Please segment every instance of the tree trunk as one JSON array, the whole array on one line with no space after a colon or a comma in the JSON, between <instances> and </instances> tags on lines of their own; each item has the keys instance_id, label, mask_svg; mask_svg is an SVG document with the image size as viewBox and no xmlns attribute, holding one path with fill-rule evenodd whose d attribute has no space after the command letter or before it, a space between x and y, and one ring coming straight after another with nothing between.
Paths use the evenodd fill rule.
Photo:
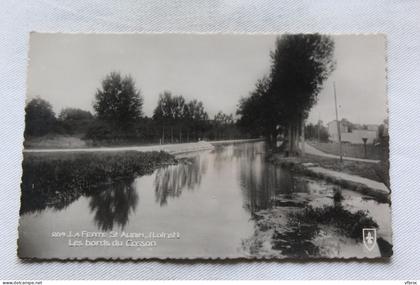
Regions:
<instances>
[{"instance_id":1,"label":"tree trunk","mask_svg":"<svg viewBox=\"0 0 420 285\"><path fill-rule=\"evenodd\" d=\"M299 142L299 137L301 125L301 121L299 116L297 116L297 117L291 120L288 126L288 156L294 156L299 155L300 151Z\"/></svg>"},{"instance_id":2,"label":"tree trunk","mask_svg":"<svg viewBox=\"0 0 420 285\"><path fill-rule=\"evenodd\" d=\"M293 148L293 126L291 121L288 125L288 137L287 135L288 143L288 154L287 154L288 156L292 156Z\"/></svg>"},{"instance_id":3,"label":"tree trunk","mask_svg":"<svg viewBox=\"0 0 420 285\"><path fill-rule=\"evenodd\" d=\"M299 145L300 138L301 120L302 116L299 115L294 125L295 129L294 136L294 145L295 155L298 156L300 155L301 149Z\"/></svg>"},{"instance_id":4,"label":"tree trunk","mask_svg":"<svg viewBox=\"0 0 420 285\"><path fill-rule=\"evenodd\" d=\"M293 141L292 150L292 155L295 156L298 154L298 143L297 145L298 139L298 125L296 121L294 121L293 126L292 137L293 135L292 143Z\"/></svg>"},{"instance_id":5,"label":"tree trunk","mask_svg":"<svg viewBox=\"0 0 420 285\"><path fill-rule=\"evenodd\" d=\"M303 118L301 121L301 152L302 156L305 155L305 121Z\"/></svg>"},{"instance_id":6,"label":"tree trunk","mask_svg":"<svg viewBox=\"0 0 420 285\"><path fill-rule=\"evenodd\" d=\"M277 141L277 132L276 128L274 128L271 134L271 144L273 148L274 148L276 152L278 152Z\"/></svg>"}]
</instances>

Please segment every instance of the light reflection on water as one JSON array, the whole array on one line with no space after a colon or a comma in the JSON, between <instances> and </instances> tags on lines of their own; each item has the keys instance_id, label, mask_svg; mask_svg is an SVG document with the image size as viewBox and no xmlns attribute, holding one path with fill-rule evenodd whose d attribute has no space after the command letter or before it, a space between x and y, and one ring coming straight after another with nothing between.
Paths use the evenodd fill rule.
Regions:
<instances>
[{"instance_id":1,"label":"light reflection on water","mask_svg":"<svg viewBox=\"0 0 420 285\"><path fill-rule=\"evenodd\" d=\"M275 207L284 207L283 219L290 209L302 208L306 205L320 206L332 203L332 186L295 177L288 171L264 162L264 143L260 142L216 147L216 150L184 155L179 164L167 166L156 170L153 174L121 181L105 186L92 196L81 196L67 206L56 209L52 206L44 210L25 213L20 220L19 252L21 256L36 256L40 258L59 257L171 257L176 258L199 257L239 257L256 255L252 248L245 246L243 242L256 236L256 225L258 212ZM85 247L81 248L68 247L66 239L50 238L51 231L109 231L113 230L131 232L179 232L182 237L178 240L159 240L157 247L136 249L124 247L114 248Z\"/></svg>"},{"instance_id":2,"label":"light reflection on water","mask_svg":"<svg viewBox=\"0 0 420 285\"><path fill-rule=\"evenodd\" d=\"M159 169L155 171L154 186L156 197L156 202L163 206L165 206L168 202L168 198L172 198L179 197L184 190L193 191L200 187L203 175L205 175L207 170L208 160L207 155L197 155L191 160L187 160L180 164L167 166Z\"/></svg>"}]
</instances>

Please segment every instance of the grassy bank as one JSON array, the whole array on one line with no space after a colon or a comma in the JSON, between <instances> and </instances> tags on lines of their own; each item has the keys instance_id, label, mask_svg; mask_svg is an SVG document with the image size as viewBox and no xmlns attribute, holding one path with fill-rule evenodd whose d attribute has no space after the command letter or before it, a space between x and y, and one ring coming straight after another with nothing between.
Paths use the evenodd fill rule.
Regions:
<instances>
[{"instance_id":1,"label":"grassy bank","mask_svg":"<svg viewBox=\"0 0 420 285\"><path fill-rule=\"evenodd\" d=\"M306 154L302 157L296 157L286 158L279 154L271 154L268 156L268 160L273 163L278 165L289 166L305 163L312 163L317 164L321 167L328 169L362 177L383 183L389 187L389 170L387 165L383 163L372 164L367 162L357 161L344 160L341 162L337 159Z\"/></svg>"},{"instance_id":2,"label":"grassy bank","mask_svg":"<svg viewBox=\"0 0 420 285\"><path fill-rule=\"evenodd\" d=\"M74 136L66 135L45 135L47 136L25 138L24 144L24 148L31 149L60 148L80 148L87 147L89 142L87 142L80 136L72 135Z\"/></svg>"},{"instance_id":3,"label":"grassy bank","mask_svg":"<svg viewBox=\"0 0 420 285\"><path fill-rule=\"evenodd\" d=\"M341 162L337 159L323 157L311 155L306 155L302 157L285 157L279 154L269 154L267 157L268 161L276 165L287 168L296 173L317 179L321 179L326 181L351 190L374 197L379 202L386 203L390 203L389 196L390 195L376 191L360 183L354 182L324 174L315 172L303 165L306 163L313 163L323 168L358 176L380 182L384 184L389 188L389 183L388 168L384 165L380 163L376 164L356 161L345 161Z\"/></svg>"},{"instance_id":4,"label":"grassy bank","mask_svg":"<svg viewBox=\"0 0 420 285\"><path fill-rule=\"evenodd\" d=\"M172 155L164 152L143 152L127 151L125 152L81 152L61 153L57 152L39 153L24 153L24 159L22 165L23 173L21 187L22 192L21 201L21 213L29 211L35 211L53 205L57 208L64 207L81 195L88 195L93 193L99 189L102 185L108 185L121 180L133 180L134 177L152 173L156 169L164 165L173 164L177 162Z\"/></svg>"},{"instance_id":5,"label":"grassy bank","mask_svg":"<svg viewBox=\"0 0 420 285\"><path fill-rule=\"evenodd\" d=\"M385 155L383 149L379 146L375 146L371 144L366 145L366 155L365 157L364 146L363 144L358 144L342 143L342 150L343 156L366 159L381 160ZM329 154L340 155L340 147L338 143L325 143L314 141L307 141L307 143L319 150Z\"/></svg>"}]
</instances>

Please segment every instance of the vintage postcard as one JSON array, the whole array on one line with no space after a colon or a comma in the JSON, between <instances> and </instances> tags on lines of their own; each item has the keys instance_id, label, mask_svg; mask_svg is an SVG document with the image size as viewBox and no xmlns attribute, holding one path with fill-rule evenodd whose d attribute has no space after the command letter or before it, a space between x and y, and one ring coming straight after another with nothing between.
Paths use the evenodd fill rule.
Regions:
<instances>
[{"instance_id":1,"label":"vintage postcard","mask_svg":"<svg viewBox=\"0 0 420 285\"><path fill-rule=\"evenodd\" d=\"M265 34L93 34L31 33L29 53L18 248L18 257L26 259L256 259L388 258L392 255L392 241L386 72L386 37L381 35Z\"/></svg>"}]
</instances>

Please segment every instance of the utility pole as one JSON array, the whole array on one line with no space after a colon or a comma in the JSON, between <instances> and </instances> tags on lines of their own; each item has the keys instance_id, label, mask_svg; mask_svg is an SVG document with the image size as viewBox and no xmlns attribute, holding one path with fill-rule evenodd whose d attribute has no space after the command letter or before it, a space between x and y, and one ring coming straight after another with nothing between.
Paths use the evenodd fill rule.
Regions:
<instances>
[{"instance_id":1,"label":"utility pole","mask_svg":"<svg viewBox=\"0 0 420 285\"><path fill-rule=\"evenodd\" d=\"M366 160L367 156L367 138L362 138L362 139L364 146L364 157Z\"/></svg>"},{"instance_id":2,"label":"utility pole","mask_svg":"<svg viewBox=\"0 0 420 285\"><path fill-rule=\"evenodd\" d=\"M317 132L318 138L318 143L320 143L320 131L321 123L320 125L321 121L320 118L320 114L319 112L318 124L318 128Z\"/></svg>"},{"instance_id":3,"label":"utility pole","mask_svg":"<svg viewBox=\"0 0 420 285\"><path fill-rule=\"evenodd\" d=\"M340 123L338 119L338 113L337 100L336 91L335 80L333 83L334 94L335 106L335 110L337 125L338 136L339 146L340 162L342 162L343 161L342 152L341 136Z\"/></svg>"}]
</instances>

